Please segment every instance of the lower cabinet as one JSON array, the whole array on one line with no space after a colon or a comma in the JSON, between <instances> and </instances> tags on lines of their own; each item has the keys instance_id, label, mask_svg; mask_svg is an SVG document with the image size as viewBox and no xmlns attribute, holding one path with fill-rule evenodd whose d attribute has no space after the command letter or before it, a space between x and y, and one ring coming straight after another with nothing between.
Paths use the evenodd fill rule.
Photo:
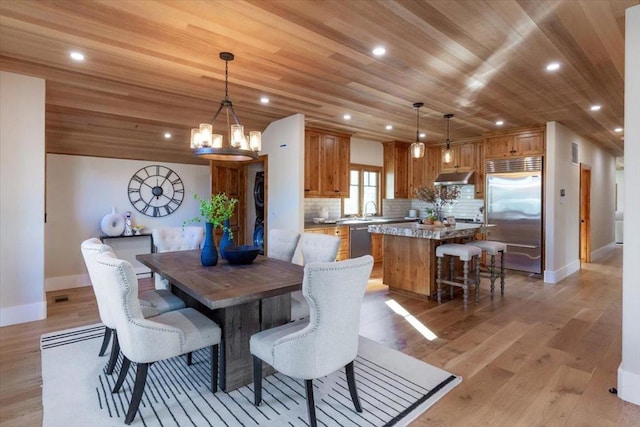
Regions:
<instances>
[{"instance_id":1,"label":"lower cabinet","mask_svg":"<svg viewBox=\"0 0 640 427\"><path fill-rule=\"evenodd\" d=\"M305 229L305 233L318 233L338 236L340 239L340 245L337 256L338 261L349 259L350 255L349 226L334 226L332 227L315 228Z\"/></svg>"}]
</instances>

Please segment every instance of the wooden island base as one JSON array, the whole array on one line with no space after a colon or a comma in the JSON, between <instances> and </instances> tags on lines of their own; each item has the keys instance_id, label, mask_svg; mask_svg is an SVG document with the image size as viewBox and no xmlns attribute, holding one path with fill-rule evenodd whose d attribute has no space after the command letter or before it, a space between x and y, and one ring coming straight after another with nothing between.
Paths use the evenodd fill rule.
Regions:
<instances>
[{"instance_id":1,"label":"wooden island base","mask_svg":"<svg viewBox=\"0 0 640 427\"><path fill-rule=\"evenodd\" d=\"M390 291L421 298L435 298L437 289L436 280L437 266L435 254L435 248L443 242L437 240L390 235L384 235L383 242L384 253L383 262L383 283L388 286Z\"/></svg>"}]
</instances>

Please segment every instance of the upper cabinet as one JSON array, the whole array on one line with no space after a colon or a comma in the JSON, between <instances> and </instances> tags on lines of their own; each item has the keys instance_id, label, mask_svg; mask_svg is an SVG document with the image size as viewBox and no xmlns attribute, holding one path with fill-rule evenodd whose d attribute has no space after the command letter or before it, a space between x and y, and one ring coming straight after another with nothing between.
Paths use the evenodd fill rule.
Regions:
<instances>
[{"instance_id":1,"label":"upper cabinet","mask_svg":"<svg viewBox=\"0 0 640 427\"><path fill-rule=\"evenodd\" d=\"M410 158L410 171L409 194L409 198L414 198L415 189L422 186L427 186L432 187L436 178L440 174L441 160L441 149L439 146L426 147L425 154L421 159Z\"/></svg>"},{"instance_id":2,"label":"upper cabinet","mask_svg":"<svg viewBox=\"0 0 640 427\"><path fill-rule=\"evenodd\" d=\"M485 134L485 159L512 157L519 157L535 155L544 155L545 147L544 134L545 136L545 126L531 127Z\"/></svg>"},{"instance_id":3,"label":"upper cabinet","mask_svg":"<svg viewBox=\"0 0 640 427\"><path fill-rule=\"evenodd\" d=\"M444 154L445 148L442 148L440 157L441 161L440 171L445 173L454 172L466 172L474 170L475 164L475 158L476 154L475 149L476 144L470 143L466 143L464 144L458 144L450 146L452 154L450 162L445 162Z\"/></svg>"},{"instance_id":4,"label":"upper cabinet","mask_svg":"<svg viewBox=\"0 0 640 427\"><path fill-rule=\"evenodd\" d=\"M409 169L410 165L409 150L410 144L405 142L394 141L383 143L383 157L385 184L385 199L397 199L410 197L409 190Z\"/></svg>"},{"instance_id":5,"label":"upper cabinet","mask_svg":"<svg viewBox=\"0 0 640 427\"><path fill-rule=\"evenodd\" d=\"M348 134L342 134L324 130L306 129L305 134L305 183L304 187L305 197L348 197L349 193L350 138Z\"/></svg>"},{"instance_id":6,"label":"upper cabinet","mask_svg":"<svg viewBox=\"0 0 640 427\"><path fill-rule=\"evenodd\" d=\"M485 162L485 156L484 154L485 148L484 144L481 142L475 144L475 168L473 178L473 183L475 187L475 191L474 198L479 199L484 199L485 191L485 175L486 171Z\"/></svg>"}]
</instances>

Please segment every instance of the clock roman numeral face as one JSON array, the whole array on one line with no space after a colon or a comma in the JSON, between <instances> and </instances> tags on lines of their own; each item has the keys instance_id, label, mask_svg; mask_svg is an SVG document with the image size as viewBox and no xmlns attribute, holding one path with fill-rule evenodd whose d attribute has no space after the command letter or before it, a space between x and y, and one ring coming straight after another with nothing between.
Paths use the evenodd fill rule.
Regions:
<instances>
[{"instance_id":1,"label":"clock roman numeral face","mask_svg":"<svg viewBox=\"0 0 640 427\"><path fill-rule=\"evenodd\" d=\"M159 165L151 165L138 170L132 177L128 186L128 193L129 199L134 208L145 215L152 217L160 217L168 215L178 209L182 202L184 197L184 185L181 179L176 172L165 166Z\"/></svg>"}]
</instances>

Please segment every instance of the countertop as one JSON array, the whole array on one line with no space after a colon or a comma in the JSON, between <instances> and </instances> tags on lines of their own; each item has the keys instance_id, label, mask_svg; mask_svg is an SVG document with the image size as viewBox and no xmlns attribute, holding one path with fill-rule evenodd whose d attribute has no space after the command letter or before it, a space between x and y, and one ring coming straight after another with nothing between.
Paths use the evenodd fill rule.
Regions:
<instances>
[{"instance_id":1,"label":"countertop","mask_svg":"<svg viewBox=\"0 0 640 427\"><path fill-rule=\"evenodd\" d=\"M473 236L477 233L485 232L490 228L496 226L477 223L458 223L454 226L425 225L414 223L380 224L375 223L368 226L369 233L385 234L397 236L441 240L460 237L468 237Z\"/></svg>"},{"instance_id":2,"label":"countertop","mask_svg":"<svg viewBox=\"0 0 640 427\"><path fill-rule=\"evenodd\" d=\"M349 218L333 220L327 223L322 223L318 224L305 222L304 227L306 229L313 229L339 226L362 225L382 224L399 223L415 223L418 219L395 218L379 217L369 217L366 219L359 219Z\"/></svg>"}]
</instances>

